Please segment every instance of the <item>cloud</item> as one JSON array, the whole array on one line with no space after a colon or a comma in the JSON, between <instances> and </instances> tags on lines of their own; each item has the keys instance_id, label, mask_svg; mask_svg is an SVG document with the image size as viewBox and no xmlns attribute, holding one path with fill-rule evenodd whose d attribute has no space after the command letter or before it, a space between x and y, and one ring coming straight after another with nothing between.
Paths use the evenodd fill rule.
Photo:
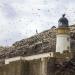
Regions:
<instances>
[{"instance_id":1,"label":"cloud","mask_svg":"<svg viewBox=\"0 0 75 75\"><path fill-rule=\"evenodd\" d=\"M3 4L2 9L2 11L6 18L12 19L16 17L17 15L16 10L15 12L15 8L14 10L13 7L9 4Z\"/></svg>"},{"instance_id":2,"label":"cloud","mask_svg":"<svg viewBox=\"0 0 75 75\"><path fill-rule=\"evenodd\" d=\"M29 37L35 34L36 33L36 29L39 31L37 32L41 32L48 29L54 25L56 25L57 27L58 20L61 16L64 13L68 14L66 15L70 22L70 24L74 24L75 22L75 16L74 18L75 12L75 0L0 0L0 45L10 45L14 42L21 39Z\"/></svg>"}]
</instances>

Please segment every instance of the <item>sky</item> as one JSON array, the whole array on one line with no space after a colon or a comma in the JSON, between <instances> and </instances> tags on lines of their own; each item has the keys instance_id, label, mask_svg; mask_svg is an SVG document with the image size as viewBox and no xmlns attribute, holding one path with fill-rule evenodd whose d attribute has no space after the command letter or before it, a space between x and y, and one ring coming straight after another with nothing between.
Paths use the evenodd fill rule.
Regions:
<instances>
[{"instance_id":1,"label":"sky","mask_svg":"<svg viewBox=\"0 0 75 75\"><path fill-rule=\"evenodd\" d=\"M38 32L38 33L42 32L42 31L50 29L53 26L57 26L58 24L58 19L63 15L61 14L65 13L67 18L68 18L69 22L70 25L75 24L75 0L0 0L0 45L3 46L10 46L15 42L25 38L27 38L31 36L36 34L36 28Z\"/></svg>"}]
</instances>

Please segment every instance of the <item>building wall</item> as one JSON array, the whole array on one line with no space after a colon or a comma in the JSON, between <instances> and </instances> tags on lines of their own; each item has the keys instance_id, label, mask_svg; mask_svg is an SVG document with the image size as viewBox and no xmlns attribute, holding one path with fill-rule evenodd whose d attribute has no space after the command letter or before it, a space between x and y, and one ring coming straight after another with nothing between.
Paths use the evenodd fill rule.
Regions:
<instances>
[{"instance_id":1,"label":"building wall","mask_svg":"<svg viewBox=\"0 0 75 75\"><path fill-rule=\"evenodd\" d=\"M48 74L48 70L47 72L48 68L47 69L48 65L48 61L50 61L49 59L48 57L44 58L38 59L28 61L24 60L15 61L11 62L8 64L2 65L0 68L0 75L51 75L53 74ZM52 66L54 64L51 63ZM55 61L51 60L53 62ZM50 68L51 67L53 66L48 67ZM51 69L52 69L53 68L51 68Z\"/></svg>"},{"instance_id":2,"label":"building wall","mask_svg":"<svg viewBox=\"0 0 75 75\"><path fill-rule=\"evenodd\" d=\"M23 61L15 61L13 62L9 63L11 64L4 65L0 67L0 75L28 75L28 63Z\"/></svg>"},{"instance_id":3,"label":"building wall","mask_svg":"<svg viewBox=\"0 0 75 75\"><path fill-rule=\"evenodd\" d=\"M55 56L56 57L46 57L37 59L29 60L20 60L22 59L10 62L8 63L10 64L5 64L1 66L0 67L0 75L71 75L75 75L75 71L74 70L72 74L70 74L70 70L68 74L68 70L67 72L66 69L64 71L66 72L62 72L61 74L61 70L62 66L60 67L59 68L59 64L62 65L62 63L66 60L65 57L62 56L60 57L60 54L59 57L57 53ZM68 56L70 56L66 53L64 54L63 55L67 57ZM56 66L57 63L58 66ZM64 58L60 58L62 57Z\"/></svg>"},{"instance_id":4,"label":"building wall","mask_svg":"<svg viewBox=\"0 0 75 75\"><path fill-rule=\"evenodd\" d=\"M56 42L57 40L56 45L56 52L64 53L62 52L65 50L70 50L70 36L65 34L59 34L61 35L57 35L57 39Z\"/></svg>"}]
</instances>

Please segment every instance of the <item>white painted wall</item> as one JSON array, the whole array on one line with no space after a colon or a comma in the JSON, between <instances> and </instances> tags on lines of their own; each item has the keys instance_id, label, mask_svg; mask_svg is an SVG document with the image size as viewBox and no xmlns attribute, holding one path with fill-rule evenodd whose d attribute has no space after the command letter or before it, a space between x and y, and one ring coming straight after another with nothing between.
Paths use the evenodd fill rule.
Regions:
<instances>
[{"instance_id":1,"label":"white painted wall","mask_svg":"<svg viewBox=\"0 0 75 75\"><path fill-rule=\"evenodd\" d=\"M5 64L9 64L11 62L19 60L29 60L27 61L38 59L48 57L53 57L54 55L54 53L52 52L48 52L50 53L44 53L35 55L23 57L18 56L20 57L15 57L7 59L5 59Z\"/></svg>"},{"instance_id":2,"label":"white painted wall","mask_svg":"<svg viewBox=\"0 0 75 75\"><path fill-rule=\"evenodd\" d=\"M15 57L11 58L5 59L5 64L9 64L10 62L17 61L22 59L22 57Z\"/></svg>"},{"instance_id":3,"label":"white painted wall","mask_svg":"<svg viewBox=\"0 0 75 75\"><path fill-rule=\"evenodd\" d=\"M56 52L58 52L62 53L64 50L70 50L70 35L66 34L59 34L58 36L57 34L56 43ZM69 46L69 49L68 48Z\"/></svg>"}]
</instances>

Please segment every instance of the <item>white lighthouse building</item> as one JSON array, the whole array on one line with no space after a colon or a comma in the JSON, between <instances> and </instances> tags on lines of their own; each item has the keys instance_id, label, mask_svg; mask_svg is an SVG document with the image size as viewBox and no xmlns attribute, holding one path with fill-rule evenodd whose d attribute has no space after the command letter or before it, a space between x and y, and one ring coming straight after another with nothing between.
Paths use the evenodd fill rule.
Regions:
<instances>
[{"instance_id":1,"label":"white lighthouse building","mask_svg":"<svg viewBox=\"0 0 75 75\"><path fill-rule=\"evenodd\" d=\"M58 24L58 28L56 30L56 52L58 52L62 53L62 52L67 50L70 51L70 32L68 20L69 19L65 18L65 14L64 13L60 19L59 18Z\"/></svg>"}]
</instances>

